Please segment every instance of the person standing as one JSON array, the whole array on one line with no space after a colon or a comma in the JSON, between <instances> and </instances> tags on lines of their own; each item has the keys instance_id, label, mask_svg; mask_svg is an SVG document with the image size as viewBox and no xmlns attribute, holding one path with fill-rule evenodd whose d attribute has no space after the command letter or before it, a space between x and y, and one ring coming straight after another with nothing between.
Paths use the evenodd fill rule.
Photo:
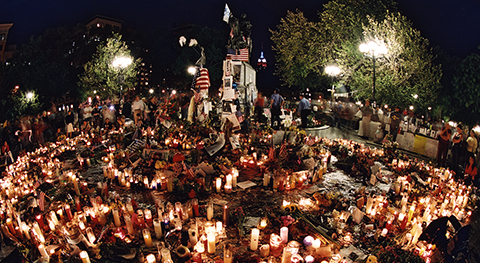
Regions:
<instances>
[{"instance_id":1,"label":"person standing","mask_svg":"<svg viewBox=\"0 0 480 263\"><path fill-rule=\"evenodd\" d=\"M281 109L284 103L283 97L279 94L279 90L280 89L276 88L271 96L270 108L271 112L271 126L277 129L280 125L281 121L280 119Z\"/></svg>"},{"instance_id":2,"label":"person standing","mask_svg":"<svg viewBox=\"0 0 480 263\"><path fill-rule=\"evenodd\" d=\"M472 128L469 133L469 136L466 141L466 152L465 159L467 163L470 157L473 157L475 160L475 155L478 145L478 141L476 138L475 132Z\"/></svg>"},{"instance_id":3,"label":"person standing","mask_svg":"<svg viewBox=\"0 0 480 263\"><path fill-rule=\"evenodd\" d=\"M83 109L83 120L91 121L90 120L91 116L92 118L92 113L93 109L90 104L89 102Z\"/></svg>"},{"instance_id":4,"label":"person standing","mask_svg":"<svg viewBox=\"0 0 480 263\"><path fill-rule=\"evenodd\" d=\"M307 127L308 117L309 113L310 115L310 109L311 105L309 101L301 94L299 97L300 97L300 101L298 107L298 111L301 117L301 127L305 129Z\"/></svg>"},{"instance_id":5,"label":"person standing","mask_svg":"<svg viewBox=\"0 0 480 263\"><path fill-rule=\"evenodd\" d=\"M447 122L441 131L438 138L439 140L437 156L437 164L440 166L444 167L445 165L446 160L450 141L450 139L452 135L451 127Z\"/></svg>"},{"instance_id":6,"label":"person standing","mask_svg":"<svg viewBox=\"0 0 480 263\"><path fill-rule=\"evenodd\" d=\"M66 133L68 138L72 138L73 133L74 129L73 127L74 119L74 115L73 115L71 110L69 111L68 112L66 118L65 116L66 129Z\"/></svg>"},{"instance_id":7,"label":"person standing","mask_svg":"<svg viewBox=\"0 0 480 263\"><path fill-rule=\"evenodd\" d=\"M373 109L370 105L369 99L365 101L365 105L362 109L362 125L363 137L366 138L370 138L370 127L371 117L373 114Z\"/></svg>"},{"instance_id":8,"label":"person standing","mask_svg":"<svg viewBox=\"0 0 480 263\"><path fill-rule=\"evenodd\" d=\"M134 101L132 104L132 113L133 111L135 125L137 126L139 125L141 120L142 120L144 109L145 111L145 105L143 101L142 100L141 101L139 96L136 96Z\"/></svg>"},{"instance_id":9,"label":"person standing","mask_svg":"<svg viewBox=\"0 0 480 263\"><path fill-rule=\"evenodd\" d=\"M392 136L392 141L395 142L398 134L399 133L400 123L403 118L403 114L400 112L400 108L397 106L394 111L390 115L390 127L389 131Z\"/></svg>"},{"instance_id":10,"label":"person standing","mask_svg":"<svg viewBox=\"0 0 480 263\"><path fill-rule=\"evenodd\" d=\"M256 121L260 123L262 122L264 110L265 100L265 98L261 92L258 92L257 97L254 104L255 107L254 112L255 110Z\"/></svg>"},{"instance_id":11,"label":"person standing","mask_svg":"<svg viewBox=\"0 0 480 263\"><path fill-rule=\"evenodd\" d=\"M461 124L460 124L456 126L456 131L453 136L452 139L453 146L452 147L452 168L456 173L457 175L461 174L459 173L460 171L459 166L462 162L461 163L463 152L462 146L463 144L464 138Z\"/></svg>"}]
</instances>

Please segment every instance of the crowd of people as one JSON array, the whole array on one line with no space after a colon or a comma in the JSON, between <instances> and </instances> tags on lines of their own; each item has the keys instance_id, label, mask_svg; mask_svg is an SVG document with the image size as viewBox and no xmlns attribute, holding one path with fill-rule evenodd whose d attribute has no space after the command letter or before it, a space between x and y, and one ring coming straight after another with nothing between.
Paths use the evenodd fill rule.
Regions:
<instances>
[{"instance_id":1,"label":"crowd of people","mask_svg":"<svg viewBox=\"0 0 480 263\"><path fill-rule=\"evenodd\" d=\"M132 120L134 127L144 127L153 126L159 123L165 115L170 114L169 109L177 109L176 116L183 119L188 119L189 106L192 94L182 93L176 95L166 95L159 99L156 95L147 99L136 96L126 96L121 106L110 101L90 101L76 107L72 105L62 108L52 107L51 111L42 113L37 116L22 116L12 122L6 121L2 127L2 165L12 163L22 152L29 151L48 142L57 141L59 137L65 136L70 138L79 133L89 133L95 131L104 134L111 130L124 128L128 119ZM369 138L378 143L382 143L388 134L390 140L395 142L399 133L402 122L409 123L439 131L437 138L439 142L437 160L438 165L444 167L448 165L460 177L465 175L465 179L480 186L476 165L479 161L477 136L473 130L465 131L461 123L453 128L447 123L427 121L414 115L412 111L402 110L398 107L390 108L377 106L373 107L367 99L364 105L358 105L346 102L336 102L331 104L331 112L332 126L343 127L361 131L364 138ZM268 99L259 92L254 103L254 115L252 119L259 123L269 124L275 129L279 129L282 125L280 116L286 101L276 88ZM294 109L301 120L300 128L307 128L307 119L311 111L312 105L309 100L301 95L298 104L298 109ZM370 124L373 121L381 123L373 134L370 130ZM264 110L265 106L269 108L270 113L268 121ZM447 158L449 149L451 149L451 158Z\"/></svg>"},{"instance_id":2,"label":"crowd of people","mask_svg":"<svg viewBox=\"0 0 480 263\"><path fill-rule=\"evenodd\" d=\"M54 142L62 138L71 138L81 133L87 133L96 132L102 135L116 129L125 128L129 123L129 118L135 127L146 127L155 125L160 121L159 119L165 104L169 104L171 109L179 107L182 109L182 117L186 119L186 113L184 109L188 109L189 99L190 99L186 93L181 93L176 96L167 96L160 98L156 96L152 96L148 99L137 96L125 97L122 105L116 104L109 100L103 101L89 101L77 106L69 105L65 107L52 106L50 111L44 111L40 114L36 116L21 116L15 120L11 121L5 121L1 127L2 139L2 158L0 164L5 165L13 163L19 155L44 145L48 142Z\"/></svg>"}]
</instances>

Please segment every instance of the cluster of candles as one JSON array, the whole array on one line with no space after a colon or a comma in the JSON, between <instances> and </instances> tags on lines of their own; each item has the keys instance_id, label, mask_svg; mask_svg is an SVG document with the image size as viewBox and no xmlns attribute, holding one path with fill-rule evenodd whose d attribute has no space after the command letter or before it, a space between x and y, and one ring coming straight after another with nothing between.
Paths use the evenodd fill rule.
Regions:
<instances>
[{"instance_id":1,"label":"cluster of candles","mask_svg":"<svg viewBox=\"0 0 480 263\"><path fill-rule=\"evenodd\" d=\"M273 233L270 236L267 244L259 244L260 236L262 227L264 224L263 218L258 227L251 229L250 240L250 250L258 252L261 258L266 259L265 261L261 261L261 263L279 262L275 258L280 257L280 263L298 263L302 262L309 263L313 263L317 259L323 260L320 263L336 263L340 262L340 255L336 254L334 255L327 261L329 257L324 255L330 254L332 248L327 244L322 242L319 238L315 238L311 236L306 236L303 241L305 250L303 257L300 253L301 243L294 240L289 240L289 227L284 227L280 228L279 234Z\"/></svg>"},{"instance_id":2,"label":"cluster of candles","mask_svg":"<svg viewBox=\"0 0 480 263\"><path fill-rule=\"evenodd\" d=\"M230 173L225 176L225 180L224 184L223 181L221 177L217 177L215 180L215 188L217 193L221 193L222 191L222 182L224 187L224 192L228 194L232 192L232 189L235 189L237 186L237 181L239 173L237 169L233 168Z\"/></svg>"}]
</instances>

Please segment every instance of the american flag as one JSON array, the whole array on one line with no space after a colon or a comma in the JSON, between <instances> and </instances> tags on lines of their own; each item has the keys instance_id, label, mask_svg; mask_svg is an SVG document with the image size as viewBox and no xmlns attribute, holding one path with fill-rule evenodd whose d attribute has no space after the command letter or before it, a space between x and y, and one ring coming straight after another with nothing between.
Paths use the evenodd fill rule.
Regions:
<instances>
[{"instance_id":1,"label":"american flag","mask_svg":"<svg viewBox=\"0 0 480 263\"><path fill-rule=\"evenodd\" d=\"M200 71L200 75L196 78L196 82L195 86L200 88L201 89L208 89L210 86L210 81L208 69L204 68L201 68Z\"/></svg>"},{"instance_id":2,"label":"american flag","mask_svg":"<svg viewBox=\"0 0 480 263\"><path fill-rule=\"evenodd\" d=\"M44 211L45 207L45 193L42 191L40 191L40 195L38 205L39 203L39 209L42 211Z\"/></svg>"},{"instance_id":3,"label":"american flag","mask_svg":"<svg viewBox=\"0 0 480 263\"><path fill-rule=\"evenodd\" d=\"M249 62L249 53L248 48L242 48L244 49L239 49L235 55L229 54L227 54L227 59L237 60L246 61L244 62Z\"/></svg>"}]
</instances>

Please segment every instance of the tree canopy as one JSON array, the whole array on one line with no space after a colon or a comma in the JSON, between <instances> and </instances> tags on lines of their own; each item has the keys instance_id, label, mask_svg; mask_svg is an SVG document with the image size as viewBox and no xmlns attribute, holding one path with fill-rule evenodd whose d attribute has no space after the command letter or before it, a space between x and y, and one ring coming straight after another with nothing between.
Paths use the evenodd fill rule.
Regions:
<instances>
[{"instance_id":1,"label":"tree canopy","mask_svg":"<svg viewBox=\"0 0 480 263\"><path fill-rule=\"evenodd\" d=\"M440 66L434 64L434 57L430 48L428 40L421 36L420 32L414 28L411 22L397 11L396 2L389 0L361 1L347 0L333 0L324 5L324 10L319 13L319 22L308 21L300 11L288 12L285 18L282 18L276 30L272 30L272 39L275 45L277 64L277 71L284 85L290 87L300 87L301 90L310 87L319 89L324 93L329 85L323 84L322 80L329 80L324 71L326 66L335 65L341 68L341 75L337 78L341 84L348 85L355 91L353 95L357 99L371 98L373 82L373 58L362 53L359 49L360 44L373 41L380 45L385 45L387 51L385 55L375 57L377 102L405 107L412 104L417 108L425 108L432 105L440 85L441 72Z\"/></svg>"},{"instance_id":2,"label":"tree canopy","mask_svg":"<svg viewBox=\"0 0 480 263\"><path fill-rule=\"evenodd\" d=\"M107 39L98 46L96 51L91 60L84 65L84 71L79 78L80 80L78 84L82 87L85 93L91 96L96 95L100 96L101 99L112 98L120 94L121 89L126 90L132 87L136 84L139 67L141 62L140 58L135 59L131 57L131 52L125 41L122 40L122 35L116 34L112 37ZM120 65L115 67L114 63L115 59L123 57L131 59L131 64L124 66Z\"/></svg>"}]
</instances>

